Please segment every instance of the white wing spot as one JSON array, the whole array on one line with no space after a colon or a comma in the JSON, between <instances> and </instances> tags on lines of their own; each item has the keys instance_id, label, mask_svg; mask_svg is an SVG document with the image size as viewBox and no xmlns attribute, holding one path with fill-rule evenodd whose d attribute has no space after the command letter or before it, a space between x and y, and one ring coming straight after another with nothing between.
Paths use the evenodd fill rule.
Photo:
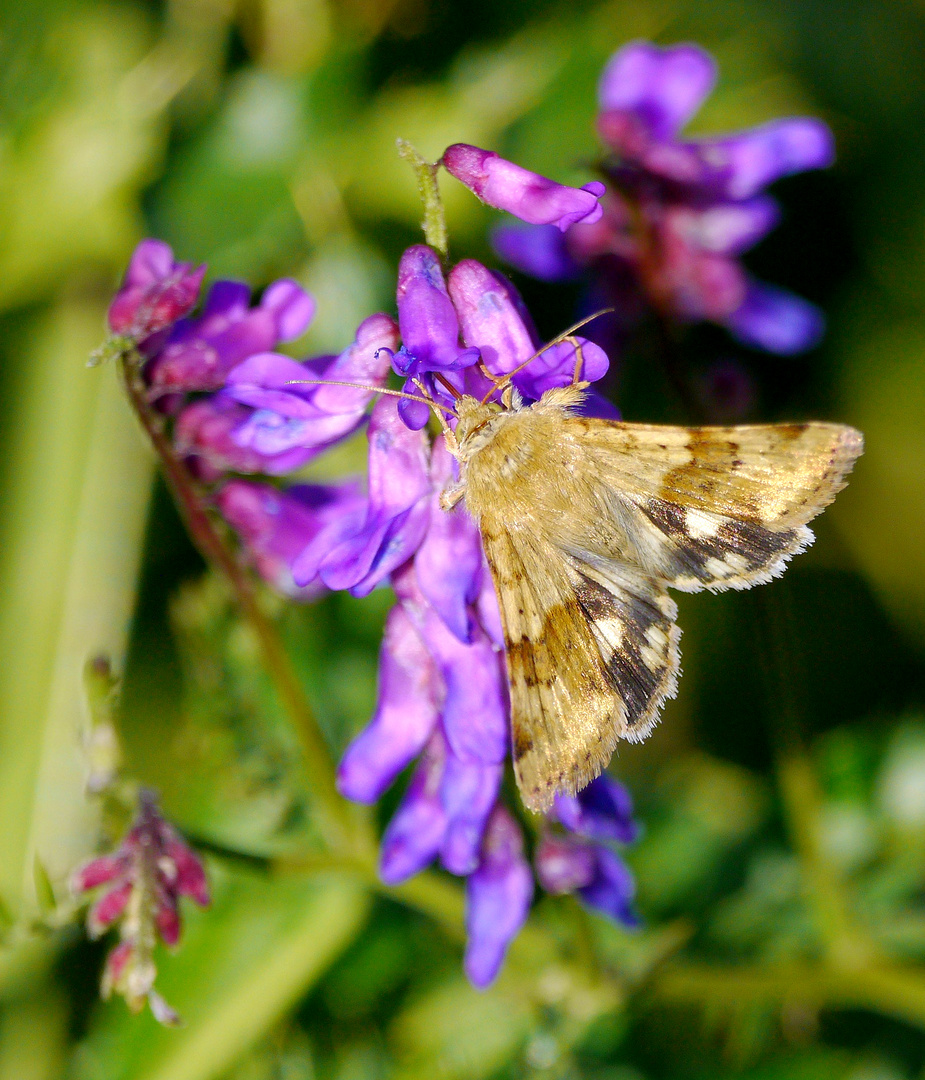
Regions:
<instances>
[{"instance_id":1,"label":"white wing spot","mask_svg":"<svg viewBox=\"0 0 925 1080\"><path fill-rule=\"evenodd\" d=\"M715 557L709 557L704 564L704 568L709 577L721 579L733 575L737 570L723 559Z\"/></svg>"},{"instance_id":2,"label":"white wing spot","mask_svg":"<svg viewBox=\"0 0 925 1080\"><path fill-rule=\"evenodd\" d=\"M724 522L724 518L713 515L708 515L696 509L687 509L685 513L685 530L687 535L694 540L700 540L715 537Z\"/></svg>"}]
</instances>

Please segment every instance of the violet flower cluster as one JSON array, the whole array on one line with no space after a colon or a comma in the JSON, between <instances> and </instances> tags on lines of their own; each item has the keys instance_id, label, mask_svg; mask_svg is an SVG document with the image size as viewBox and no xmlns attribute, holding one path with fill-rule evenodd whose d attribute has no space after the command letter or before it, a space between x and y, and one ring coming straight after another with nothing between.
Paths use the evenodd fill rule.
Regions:
<instances>
[{"instance_id":1,"label":"violet flower cluster","mask_svg":"<svg viewBox=\"0 0 925 1080\"><path fill-rule=\"evenodd\" d=\"M310 298L293 282L276 282L252 308L245 287L224 281L212 285L199 316L177 311L178 320L137 341L150 398L171 417L174 445L210 490L214 505L237 532L258 573L286 594L308 599L325 589L348 589L357 597L390 583L398 600L387 620L381 654L378 701L372 721L345 752L337 779L342 794L358 802L374 802L416 760L404 797L383 836L379 871L386 883L397 884L435 861L466 880L468 943L464 967L475 986L486 986L499 971L507 946L527 916L535 886L521 827L499 795L509 747L509 712L499 611L477 530L462 506L447 514L439 505L440 495L456 479L455 462L440 435L435 440L424 430L430 409L415 402L382 395L368 416L369 461L367 479L324 485L272 483L246 474L283 478L366 423L368 403L395 370L419 396L421 387L449 409L455 394L491 392L495 381L536 356L512 381L528 401L579 376L591 382L605 375L609 361L598 345L577 336L544 349L517 293L507 279L472 260L461 261L445 277L437 253L420 244L405 251L398 271L398 323L382 313L365 319L345 352L300 362L270 349L304 329L314 310ZM598 836L564 811L544 826L549 845L560 836L556 871L541 844L537 872L557 892L579 889L589 902L630 925L631 880L628 871L614 872ZM626 842L633 830L626 793L610 780L598 781L608 790L615 834ZM167 277L184 273L157 241L142 242L127 281L135 282L134 266L159 260ZM116 300L117 311L147 299L127 286ZM587 193L554 185L566 213L570 191L583 203ZM599 398L591 407L614 416L614 408Z\"/></svg>"},{"instance_id":2,"label":"violet flower cluster","mask_svg":"<svg viewBox=\"0 0 925 1080\"><path fill-rule=\"evenodd\" d=\"M691 44L664 48L638 41L619 50L606 65L599 84L598 131L609 153L602 167L607 183L600 217L589 216L565 233L547 224L500 227L495 234L496 249L513 266L542 280L562 281L591 270L595 301L617 307L616 319L625 326L645 310L654 310L665 320L689 322L705 320L724 325L738 341L753 348L779 354L795 354L817 345L824 327L821 311L800 297L750 277L738 259L778 223L779 206L763 189L780 177L832 164L834 143L826 124L814 118L783 118L737 134L685 140L680 133L712 89L716 79L715 63L708 53ZM468 160L460 171L453 156L446 166L477 191L480 182ZM519 214L527 223L540 220Z\"/></svg>"},{"instance_id":3,"label":"violet flower cluster","mask_svg":"<svg viewBox=\"0 0 925 1080\"><path fill-rule=\"evenodd\" d=\"M397 322L381 312L366 318L343 353L298 361L274 350L303 333L315 311L312 299L293 280L276 281L253 306L246 286L231 281L213 284L198 315L192 316L203 272L175 262L167 245L149 239L140 245L110 312L111 330L140 353L149 398L168 418L172 439L260 575L282 593L305 600L341 588L359 597L388 584L396 594L381 646L377 705L370 723L349 745L338 768L338 789L350 800L372 804L411 767L410 780L381 841L380 874L395 885L433 863L466 880L466 972L476 987L490 984L531 905L535 880L550 893L570 892L627 927L634 925L632 878L616 847L634 841L637 831L626 789L604 775L573 798L558 797L530 844L501 792L510 745L510 720L500 615L478 532L462 505L446 513L439 498L458 476L443 436L426 430L433 411L452 428L454 400L462 393L496 401L506 376L525 402L579 379L592 385L608 372L609 357L594 341L575 333L544 346L514 286L500 274L469 258L445 272L438 254L423 243L404 251L397 274ZM708 92L715 76L711 59L693 45L662 49L638 42L616 53L602 77L600 130L615 156L604 168L608 183L575 188L556 183L479 148L458 144L447 149L440 162L485 202L519 216L524 226L499 233L499 246L512 263L551 280L591 265L605 275L612 268L667 319L720 321L742 340L772 351L793 352L813 344L821 329L820 317L806 302L747 278L737 256L773 226L777 209L761 189L777 176L829 163L832 144L826 128L813 120L785 120L728 138L684 141L677 134ZM368 476L325 486L300 483L292 473L366 424ZM585 406L593 415L617 416L614 406L592 391ZM402 379L406 398L378 394L393 374ZM627 316L626 295L611 295Z\"/></svg>"}]
</instances>

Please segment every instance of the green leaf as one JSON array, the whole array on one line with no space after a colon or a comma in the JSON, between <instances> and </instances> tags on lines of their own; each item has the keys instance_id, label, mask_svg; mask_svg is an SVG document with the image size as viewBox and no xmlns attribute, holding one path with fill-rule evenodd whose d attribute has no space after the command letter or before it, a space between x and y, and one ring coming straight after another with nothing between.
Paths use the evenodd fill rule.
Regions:
<instances>
[{"instance_id":1,"label":"green leaf","mask_svg":"<svg viewBox=\"0 0 925 1080\"><path fill-rule=\"evenodd\" d=\"M0 821L0 892L16 916L28 918L36 910L32 878L33 852L37 852L55 886L95 847L96 814L84 797L85 769L78 747L85 726L83 668L87 657L102 652L122 658L132 612L152 465L133 425L112 368L86 369L86 356L99 337L102 313L98 307L68 300L40 320L28 324L28 339L22 343L19 376L12 388L18 408L0 443L9 477L0 514L0 682Z\"/></svg>"}]
</instances>

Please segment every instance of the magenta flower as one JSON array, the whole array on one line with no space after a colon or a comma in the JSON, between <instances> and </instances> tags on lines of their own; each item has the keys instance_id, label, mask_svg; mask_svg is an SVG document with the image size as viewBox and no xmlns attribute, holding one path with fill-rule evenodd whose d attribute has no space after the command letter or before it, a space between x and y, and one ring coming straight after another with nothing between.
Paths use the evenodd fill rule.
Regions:
<instances>
[{"instance_id":1,"label":"magenta flower","mask_svg":"<svg viewBox=\"0 0 925 1080\"><path fill-rule=\"evenodd\" d=\"M340 354L300 362L272 351L277 342L301 332L314 310L311 299L293 282L276 282L252 308L246 287L223 281L212 288L200 316L166 325L143 345L150 390L169 419L174 446L212 489L212 503L236 532L244 554L267 583L291 598L310 599L325 589L347 589L359 597L386 583L394 589L397 601L386 622L375 714L344 752L336 780L343 795L357 802L374 802L408 769L411 777L381 841L380 875L394 885L434 863L466 880L468 943L464 968L475 985L484 987L496 976L510 942L526 919L534 889L520 827L503 805L500 788L511 741L501 617L477 528L462 506L443 511L440 497L458 478L458 468L442 437L434 440L424 431L430 411L427 404L384 396L374 403L367 428L369 448L367 481L324 485L273 483L228 474L284 477L355 432L367 420L368 405L393 369L406 380L406 390L450 407L459 392L491 397L508 374L521 397L536 401L548 388L602 378L609 362L601 348L581 336L544 347L514 286L476 261L464 260L445 275L433 250L416 244L401 257L397 291L398 323L381 313L363 321L352 344ZM134 1007L146 999L166 1017L168 1008L153 992L155 938L174 943L181 932L176 898L193 884L179 874L166 883L140 873L138 860L163 840L165 826L149 799L120 851L84 867L76 888L106 887L89 918L95 932L121 920L123 941L109 957L105 987L125 993ZM600 842L629 839L629 818L614 837L620 799L599 794L597 801L560 807L560 826L574 829L597 861L575 887L585 895L606 869ZM524 206L552 206L563 228L570 212L592 221L599 213L596 195L523 179L533 175L486 161L488 173ZM145 881L154 881L150 896L138 892Z\"/></svg>"},{"instance_id":2,"label":"magenta flower","mask_svg":"<svg viewBox=\"0 0 925 1080\"><path fill-rule=\"evenodd\" d=\"M248 357L274 349L281 342L292 340L303 333L314 315L315 305L314 299L292 280L282 279L268 286L257 307L250 307L250 289L240 282L218 281L210 289L200 316L178 322L147 365L146 376L153 397L166 393L216 390L222 387L229 372Z\"/></svg>"},{"instance_id":3,"label":"magenta flower","mask_svg":"<svg viewBox=\"0 0 925 1080\"><path fill-rule=\"evenodd\" d=\"M215 495L215 504L227 522L234 528L262 578L283 594L302 600L314 599L325 591L317 573L309 574L307 569L313 564L317 567L331 549L360 526L367 507L358 480L338 485L295 485L280 490L268 484L236 479L226 482ZM298 562L302 585L295 585L292 568Z\"/></svg>"},{"instance_id":4,"label":"magenta flower","mask_svg":"<svg viewBox=\"0 0 925 1080\"><path fill-rule=\"evenodd\" d=\"M197 458L204 478L214 479L227 472L258 473L281 476L294 471L363 425L374 389L384 384L389 369L391 352L397 345L397 327L390 317L379 314L368 317L358 329L355 341L337 356L325 356L301 362L279 354L264 352L249 357L227 374L223 391L189 403L178 415L173 438L181 453ZM305 380L352 381L370 389L316 385Z\"/></svg>"},{"instance_id":5,"label":"magenta flower","mask_svg":"<svg viewBox=\"0 0 925 1080\"><path fill-rule=\"evenodd\" d=\"M523 852L523 838L519 827L506 809L500 803L495 809L486 828L479 867L468 877L466 893L466 926L468 939L464 962L466 974L476 987L484 988L495 979L509 944L526 919L534 889L532 874Z\"/></svg>"},{"instance_id":6,"label":"magenta flower","mask_svg":"<svg viewBox=\"0 0 925 1080\"><path fill-rule=\"evenodd\" d=\"M192 309L196 302L205 272L205 265L194 269L191 263L175 263L171 248L160 240L148 239L141 242L134 251L122 286L109 308L108 319L110 330L137 343L170 326Z\"/></svg>"},{"instance_id":7,"label":"magenta flower","mask_svg":"<svg viewBox=\"0 0 925 1080\"><path fill-rule=\"evenodd\" d=\"M568 280L590 267L605 303L614 304L626 319L640 308L638 296L663 317L688 322L706 320L724 325L741 343L766 351L789 355L815 346L823 333L822 313L803 299L750 278L738 258L778 223L778 205L762 189L781 176L830 165L835 157L832 136L825 124L812 118L787 118L731 136L686 140L678 134L714 86L716 65L706 52L691 44L664 48L638 41L619 50L607 65L600 81L598 129L612 156L603 166L609 184L600 220L579 223L565 236L548 227L504 227L496 232L496 247L511 264L543 280Z\"/></svg>"},{"instance_id":8,"label":"magenta flower","mask_svg":"<svg viewBox=\"0 0 925 1080\"><path fill-rule=\"evenodd\" d=\"M508 212L526 222L537 225L555 225L563 232L576 223L592 224L602 216L599 200L605 189L603 184L594 180L580 189L559 184L502 158L496 153L465 144L454 144L445 151L441 160L444 167L488 205Z\"/></svg>"},{"instance_id":9,"label":"magenta flower","mask_svg":"<svg viewBox=\"0 0 925 1080\"><path fill-rule=\"evenodd\" d=\"M78 895L94 890L102 890L88 912L88 929L91 937L98 937L116 923L120 924L120 943L109 953L103 978L102 996L107 997L114 991L121 994L135 1012L147 1002L160 1022L175 1023L179 1020L153 988L156 972L153 954L157 938L170 947L178 944L181 931L179 900L184 895L202 906L209 904L209 890L201 861L160 814L153 793L142 790L136 820L115 853L95 858L74 871L70 887Z\"/></svg>"}]
</instances>

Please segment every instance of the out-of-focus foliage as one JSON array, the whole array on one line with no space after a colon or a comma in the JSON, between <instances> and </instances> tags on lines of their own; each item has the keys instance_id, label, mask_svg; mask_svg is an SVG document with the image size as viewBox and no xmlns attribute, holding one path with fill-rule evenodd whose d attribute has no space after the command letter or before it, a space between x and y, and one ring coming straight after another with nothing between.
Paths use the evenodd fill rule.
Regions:
<instances>
[{"instance_id":1,"label":"out-of-focus foliage","mask_svg":"<svg viewBox=\"0 0 925 1080\"><path fill-rule=\"evenodd\" d=\"M913 1080L925 1068L925 127L925 7L911 0L517 1L360 0L6 0L0 20L0 431L4 465L0 519L0 1080L285 1080L383 1078L581 1077L590 1080ZM248 629L186 539L154 472L109 368L83 367L102 334L102 311L135 242L145 233L169 240L179 256L260 286L282 273L296 277L317 296L318 317L294 353L342 348L372 309L392 310L396 256L419 236L420 207L410 173L393 148L399 135L433 158L454 141L491 147L562 182L584 183L594 153L594 81L611 51L633 37L697 41L717 55L723 78L696 122L702 132L745 126L790 113L817 113L834 127L840 151L834 170L781 182L784 225L750 257L750 267L825 306L831 329L822 349L805 359L742 358L755 383L755 419L812 416L848 421L865 430L868 448L848 489L820 523L818 544L771 591L682 600L686 678L651 741L622 749L612 768L632 789L646 834L631 852L644 928L632 936L565 900L542 900L493 988L479 995L460 976L460 897L447 880L428 878L389 897L318 860L297 744L280 711ZM128 772L161 792L165 812L208 853L214 907L188 913L182 952L161 958L159 987L187 1022L175 1031L96 998L103 952L70 927L67 872L96 848L101 821L84 788L82 668L102 653L125 673L118 718ZM301 609L264 596L337 754L372 710L378 642L388 595L357 601L341 595ZM641 354L622 363L617 396L630 419L681 419L659 372ZM453 250L491 260L486 229L497 218L448 177L443 184ZM548 336L572 321L575 292L519 281ZM694 353L704 363L733 351L718 331L696 332ZM340 450L327 472L362 465L362 440Z\"/></svg>"}]
</instances>

